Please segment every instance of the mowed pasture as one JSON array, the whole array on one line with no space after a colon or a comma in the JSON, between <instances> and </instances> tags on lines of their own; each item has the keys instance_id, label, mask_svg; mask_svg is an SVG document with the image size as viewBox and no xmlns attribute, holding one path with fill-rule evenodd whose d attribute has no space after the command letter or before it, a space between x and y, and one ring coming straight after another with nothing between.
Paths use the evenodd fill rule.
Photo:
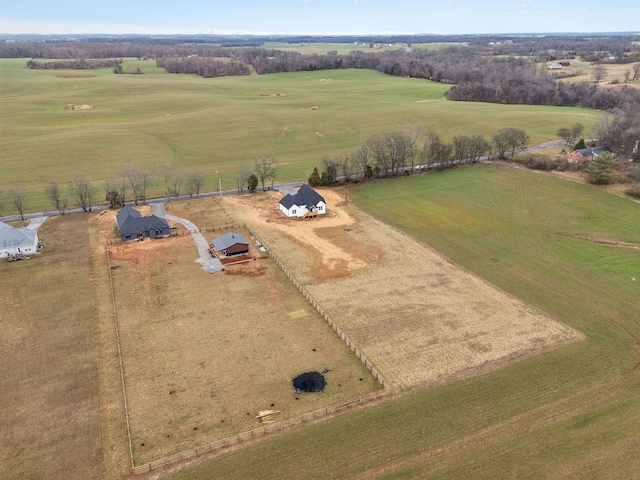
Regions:
<instances>
[{"instance_id":1,"label":"mowed pasture","mask_svg":"<svg viewBox=\"0 0 640 480\"><path fill-rule=\"evenodd\" d=\"M244 266L227 267L227 273L207 274L196 261L198 252L189 234L160 240L120 244L109 247L115 296L115 306L118 318L133 447L134 463L138 465L260 427L256 414L263 410L278 410L275 420L284 420L368 394L381 388L359 360L293 286L270 258L264 257ZM170 213L186 217L196 207L198 221L210 221L202 227L226 224L227 214L218 206L220 199L208 199L170 204ZM291 383L295 376L311 371L323 373L328 383L322 392L312 393L297 392ZM113 212L100 212L100 224L108 233L115 223ZM207 234L211 238L224 234L225 230ZM248 233L241 228L236 230L248 237Z\"/></svg>"},{"instance_id":2,"label":"mowed pasture","mask_svg":"<svg viewBox=\"0 0 640 480\"><path fill-rule=\"evenodd\" d=\"M364 184L352 191L351 200L360 208L433 247L480 276L587 335L585 340L521 361L489 373L406 396L226 455L172 476L177 479L217 478L297 478L304 463L307 478L357 478L633 478L640 469L637 433L640 429L639 356L640 312L638 308L640 251L632 245L640 245L640 205L588 186L521 169L477 166L410 178Z\"/></svg>"},{"instance_id":3,"label":"mowed pasture","mask_svg":"<svg viewBox=\"0 0 640 480\"><path fill-rule=\"evenodd\" d=\"M104 478L101 412L98 383L98 350L95 339L94 300L91 287L91 255L89 237L88 216L75 216L48 219L39 229L38 236L46 245L41 253L19 262L0 261L0 406L0 477L5 479L22 478L46 478L57 479L80 478Z\"/></svg>"},{"instance_id":4,"label":"mowed pasture","mask_svg":"<svg viewBox=\"0 0 640 480\"><path fill-rule=\"evenodd\" d=\"M93 71L53 70L27 70L26 59L0 59L0 77L3 87L0 97L0 147L2 151L0 189L5 191L19 184L25 192L26 211L52 210L44 191L52 181L66 187L71 181L85 179L94 181L99 190L96 200L101 202L104 180L119 175L123 165L130 164L149 171L155 165L170 163L178 170L203 173L206 179L205 189L215 190L220 176L223 189L234 189L239 168L268 153L279 161L278 182L307 179L314 167L321 165L322 157L352 153L373 135L401 130L408 125L422 125L439 133L446 141L457 135L484 135L488 138L501 128L508 126L526 129L533 144L554 140L558 129L579 121L589 129L600 115L597 111L577 108L490 104L446 101L443 96L450 86L418 79L393 77L367 70L338 70L239 77L201 78L195 76L159 73L152 61L125 60L124 71L132 71L139 65L145 75L114 75L110 68ZM65 111L66 104L94 105L94 110ZM148 194L161 196L160 187L152 186ZM2 214L15 213L8 201Z\"/></svg>"},{"instance_id":5,"label":"mowed pasture","mask_svg":"<svg viewBox=\"0 0 640 480\"><path fill-rule=\"evenodd\" d=\"M320 190L328 204L328 214L313 220L302 222L285 218L277 209L278 194L231 199L229 204L244 204L244 219L256 229L261 237L314 298L367 357L395 390L407 390L447 383L503 366L508 363L581 339L580 334L498 289L459 267L426 246L349 206L343 196L349 191Z\"/></svg>"}]
</instances>

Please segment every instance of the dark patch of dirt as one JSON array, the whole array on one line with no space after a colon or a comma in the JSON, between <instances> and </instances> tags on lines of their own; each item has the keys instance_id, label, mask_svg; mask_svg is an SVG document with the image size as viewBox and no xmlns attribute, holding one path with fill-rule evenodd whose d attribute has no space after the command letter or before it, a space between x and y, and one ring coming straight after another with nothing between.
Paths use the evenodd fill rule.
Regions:
<instances>
[{"instance_id":1,"label":"dark patch of dirt","mask_svg":"<svg viewBox=\"0 0 640 480\"><path fill-rule=\"evenodd\" d=\"M326 385L326 381L324 377L321 373L317 372L306 372L294 378L292 383L297 392L298 391L309 393L318 392L324 390Z\"/></svg>"}]
</instances>

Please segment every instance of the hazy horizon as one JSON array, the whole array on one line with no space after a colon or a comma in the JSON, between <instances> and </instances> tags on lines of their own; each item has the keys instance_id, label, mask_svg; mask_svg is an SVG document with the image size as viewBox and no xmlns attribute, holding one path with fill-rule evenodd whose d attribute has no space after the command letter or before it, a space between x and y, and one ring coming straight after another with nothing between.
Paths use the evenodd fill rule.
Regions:
<instances>
[{"instance_id":1,"label":"hazy horizon","mask_svg":"<svg viewBox=\"0 0 640 480\"><path fill-rule=\"evenodd\" d=\"M48 35L199 34L240 35L420 35L595 33L640 32L640 8L635 0L613 0L605 3L588 0L567 0L560 2L549 0L536 0L523 3L500 0L430 0L272 0L264 3L257 0L222 1L190 0L26 0L5 5L0 14L0 35L35 34Z\"/></svg>"}]
</instances>

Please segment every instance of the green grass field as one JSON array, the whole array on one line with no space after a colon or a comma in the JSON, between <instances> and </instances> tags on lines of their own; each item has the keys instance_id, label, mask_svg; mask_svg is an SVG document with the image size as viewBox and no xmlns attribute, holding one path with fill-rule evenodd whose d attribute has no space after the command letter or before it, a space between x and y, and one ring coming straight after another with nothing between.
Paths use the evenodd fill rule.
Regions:
<instances>
[{"instance_id":1,"label":"green grass field","mask_svg":"<svg viewBox=\"0 0 640 480\"><path fill-rule=\"evenodd\" d=\"M526 129L533 144L555 139L558 128L580 121L589 129L600 115L597 111L572 108L449 102L442 98L449 86L416 79L392 77L378 72L358 70L341 70L205 79L194 76L160 73L152 61L124 60L124 72L141 68L145 75L114 75L110 68L94 71L39 71L25 69L25 59L0 59L0 151L0 191L20 184L26 193L26 211L52 210L44 194L47 184L54 182L64 185L83 178L91 180L100 188L100 200L105 179L116 176L124 164L133 164L145 169L167 162L189 171L199 171L207 177L206 189L215 190L219 174L225 189L235 188L239 166L267 154L273 155L280 163L279 181L305 180L324 156L352 153L372 135L401 130L404 126L419 124L436 131L446 140L458 135L483 134L488 138L500 128L510 126ZM66 104L96 105L96 110L64 111ZM1 214L15 213L9 201ZM160 195L159 188L150 193Z\"/></svg>"},{"instance_id":2,"label":"green grass field","mask_svg":"<svg viewBox=\"0 0 640 480\"><path fill-rule=\"evenodd\" d=\"M640 373L639 360L640 320L639 299L640 250L594 242L600 240L640 244L640 205L580 184L525 170L479 166L409 178L364 184L353 190L352 201L368 212L432 246L479 275L587 334L586 340L479 377L428 390L330 420L218 458L172 476L177 479L226 478L395 478L635 478L640 468L637 433L640 429Z\"/></svg>"}]
</instances>

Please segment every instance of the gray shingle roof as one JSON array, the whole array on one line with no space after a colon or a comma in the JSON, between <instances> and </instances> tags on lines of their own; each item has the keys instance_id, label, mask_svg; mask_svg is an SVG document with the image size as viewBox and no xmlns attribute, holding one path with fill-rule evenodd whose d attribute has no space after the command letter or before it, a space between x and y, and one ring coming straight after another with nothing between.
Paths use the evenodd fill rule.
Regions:
<instances>
[{"instance_id":1,"label":"gray shingle roof","mask_svg":"<svg viewBox=\"0 0 640 480\"><path fill-rule=\"evenodd\" d=\"M222 251L227 249L236 244L240 244L249 245L249 242L245 239L243 235L239 233L230 232L222 236L212 240L212 244L217 251Z\"/></svg>"},{"instance_id":2,"label":"gray shingle roof","mask_svg":"<svg viewBox=\"0 0 640 480\"><path fill-rule=\"evenodd\" d=\"M29 229L25 227L17 228L12 227L0 221L0 248L5 248L26 247L33 246L35 243L37 232L34 230Z\"/></svg>"},{"instance_id":3,"label":"gray shingle roof","mask_svg":"<svg viewBox=\"0 0 640 480\"><path fill-rule=\"evenodd\" d=\"M600 155L605 152L611 152L611 149L607 146L601 146L597 147L594 147L583 149L576 150L576 152L580 154L583 157L593 156L595 157Z\"/></svg>"},{"instance_id":4,"label":"gray shingle roof","mask_svg":"<svg viewBox=\"0 0 640 480\"><path fill-rule=\"evenodd\" d=\"M147 232L152 229L161 230L169 227L168 222L164 219L155 215L152 215L144 217L130 205L127 205L121 209L116 216L118 227L121 235L132 234L136 235L142 232Z\"/></svg>"},{"instance_id":5,"label":"gray shingle roof","mask_svg":"<svg viewBox=\"0 0 640 480\"><path fill-rule=\"evenodd\" d=\"M288 209L295 205L302 207L315 206L321 202L325 202L323 197L306 184L303 184L295 195L288 194L280 200L280 204Z\"/></svg>"}]
</instances>

